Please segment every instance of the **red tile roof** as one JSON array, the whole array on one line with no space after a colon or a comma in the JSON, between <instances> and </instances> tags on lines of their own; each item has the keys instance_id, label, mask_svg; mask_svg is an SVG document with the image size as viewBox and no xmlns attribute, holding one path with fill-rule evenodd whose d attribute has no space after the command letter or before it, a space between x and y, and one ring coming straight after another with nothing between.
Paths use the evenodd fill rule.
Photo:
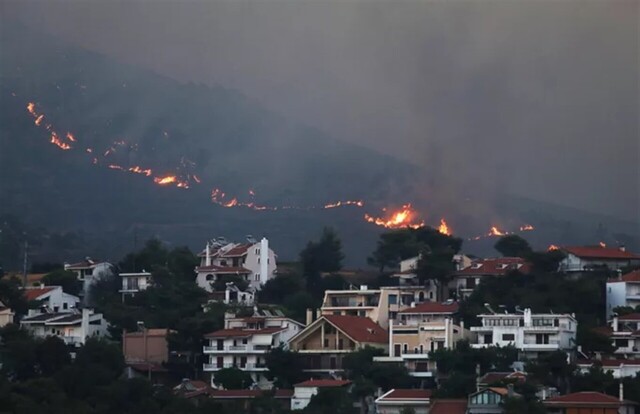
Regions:
<instances>
[{"instance_id":1,"label":"red tile roof","mask_svg":"<svg viewBox=\"0 0 640 414\"><path fill-rule=\"evenodd\" d=\"M470 266L456 272L455 275L464 276L502 276L516 270L521 273L526 274L531 271L531 265L523 259L518 257L505 257L503 258L494 258L474 260Z\"/></svg>"},{"instance_id":2,"label":"red tile roof","mask_svg":"<svg viewBox=\"0 0 640 414\"><path fill-rule=\"evenodd\" d=\"M640 270L636 270L622 276L622 281L629 282L640 282Z\"/></svg>"},{"instance_id":3,"label":"red tile roof","mask_svg":"<svg viewBox=\"0 0 640 414\"><path fill-rule=\"evenodd\" d=\"M621 403L618 398L598 392L590 391L584 391L551 398L544 401L544 405L563 407L575 407L586 406L602 408L611 407L619 407Z\"/></svg>"},{"instance_id":4,"label":"red tile roof","mask_svg":"<svg viewBox=\"0 0 640 414\"><path fill-rule=\"evenodd\" d=\"M351 381L347 380L322 379L311 379L309 380L295 384L294 387L341 387L347 385L351 383Z\"/></svg>"},{"instance_id":5,"label":"red tile roof","mask_svg":"<svg viewBox=\"0 0 640 414\"><path fill-rule=\"evenodd\" d=\"M31 301L36 300L41 296L59 288L58 286L47 286L49 287L37 288L31 288L25 289L24 294L24 295L27 301Z\"/></svg>"},{"instance_id":6,"label":"red tile roof","mask_svg":"<svg viewBox=\"0 0 640 414\"><path fill-rule=\"evenodd\" d=\"M413 307L408 308L401 311L399 313L407 314L426 313L443 313L448 314L457 312L459 307L458 303L453 302L453 303L424 302L423 302Z\"/></svg>"},{"instance_id":7,"label":"red tile roof","mask_svg":"<svg viewBox=\"0 0 640 414\"><path fill-rule=\"evenodd\" d=\"M613 248L597 246L579 246L577 247L561 247L566 252L572 254L578 257L592 259L629 260L640 260L640 255L621 250L618 248Z\"/></svg>"},{"instance_id":8,"label":"red tile roof","mask_svg":"<svg viewBox=\"0 0 640 414\"><path fill-rule=\"evenodd\" d=\"M640 313L632 313L630 314L622 315L618 317L618 320L621 321L640 321Z\"/></svg>"},{"instance_id":9,"label":"red tile roof","mask_svg":"<svg viewBox=\"0 0 640 414\"><path fill-rule=\"evenodd\" d=\"M219 266L215 265L211 265L209 266L205 266L197 267L196 270L198 272L204 272L209 271L213 273L234 273L246 274L251 273L251 271L243 267Z\"/></svg>"},{"instance_id":10,"label":"red tile roof","mask_svg":"<svg viewBox=\"0 0 640 414\"><path fill-rule=\"evenodd\" d=\"M243 256L247 253L248 249L252 247L252 244L241 244L232 248L228 251L224 253L221 254L221 257L238 257Z\"/></svg>"},{"instance_id":11,"label":"red tile roof","mask_svg":"<svg viewBox=\"0 0 640 414\"><path fill-rule=\"evenodd\" d=\"M255 390L241 389L232 389L230 390L213 390L209 392L211 398L230 399L249 399L254 398L260 396L265 393L269 394L268 390L253 389ZM290 398L293 394L293 390L281 389L275 390L274 398Z\"/></svg>"},{"instance_id":12,"label":"red tile roof","mask_svg":"<svg viewBox=\"0 0 640 414\"><path fill-rule=\"evenodd\" d=\"M249 337L255 335L273 334L281 331L286 328L280 327L267 327L269 328L257 329L246 329L238 328L224 329L212 332L205 335L206 338L217 338L240 337Z\"/></svg>"},{"instance_id":13,"label":"red tile roof","mask_svg":"<svg viewBox=\"0 0 640 414\"><path fill-rule=\"evenodd\" d=\"M429 411L430 414L465 414L467 409L467 405L468 403L466 399L444 399L442 400L434 400Z\"/></svg>"},{"instance_id":14,"label":"red tile roof","mask_svg":"<svg viewBox=\"0 0 640 414\"><path fill-rule=\"evenodd\" d=\"M346 315L324 315L323 318L357 342L366 343L387 343L388 339L388 335L387 331L367 317L363 317Z\"/></svg>"},{"instance_id":15,"label":"red tile roof","mask_svg":"<svg viewBox=\"0 0 640 414\"><path fill-rule=\"evenodd\" d=\"M479 383L489 385L507 379L514 379L520 381L526 380L527 374L523 372L488 372L483 376L479 379Z\"/></svg>"},{"instance_id":16,"label":"red tile roof","mask_svg":"<svg viewBox=\"0 0 640 414\"><path fill-rule=\"evenodd\" d=\"M406 400L410 399L414 400L419 399L425 400L429 400L433 394L432 390L424 389L394 389L382 397L382 400Z\"/></svg>"}]
</instances>

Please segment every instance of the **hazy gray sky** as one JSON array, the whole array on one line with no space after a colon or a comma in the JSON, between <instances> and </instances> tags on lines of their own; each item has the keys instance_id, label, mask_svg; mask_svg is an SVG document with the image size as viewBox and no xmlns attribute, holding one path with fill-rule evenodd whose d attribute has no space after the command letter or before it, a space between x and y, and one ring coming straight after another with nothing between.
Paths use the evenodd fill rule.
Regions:
<instances>
[{"instance_id":1,"label":"hazy gray sky","mask_svg":"<svg viewBox=\"0 0 640 414\"><path fill-rule=\"evenodd\" d=\"M172 1L3 1L2 18L17 19L82 46L183 81L194 81L234 88L296 122L317 126L341 139L365 145L427 167L429 179L485 184L492 183L509 192L640 221L639 77L638 24L640 12L639 1L497 1L318 1Z\"/></svg>"}]
</instances>

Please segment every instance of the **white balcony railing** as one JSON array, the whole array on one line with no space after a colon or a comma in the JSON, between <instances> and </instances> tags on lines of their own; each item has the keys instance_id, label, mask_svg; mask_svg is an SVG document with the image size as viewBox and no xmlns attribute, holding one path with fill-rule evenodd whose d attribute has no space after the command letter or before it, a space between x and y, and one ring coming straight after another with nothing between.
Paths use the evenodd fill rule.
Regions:
<instances>
[{"instance_id":1,"label":"white balcony railing","mask_svg":"<svg viewBox=\"0 0 640 414\"><path fill-rule=\"evenodd\" d=\"M237 368L241 370L267 370L265 363L245 363L244 365L239 363L234 364L232 363L222 363L224 364L208 363L210 364L205 363L203 366L203 371L214 371L219 370L225 368Z\"/></svg>"},{"instance_id":2,"label":"white balcony railing","mask_svg":"<svg viewBox=\"0 0 640 414\"><path fill-rule=\"evenodd\" d=\"M266 345L229 345L221 347L215 346L204 346L202 350L206 353L232 353L236 352L243 353L253 352L260 353L266 352L270 350L272 346Z\"/></svg>"}]
</instances>

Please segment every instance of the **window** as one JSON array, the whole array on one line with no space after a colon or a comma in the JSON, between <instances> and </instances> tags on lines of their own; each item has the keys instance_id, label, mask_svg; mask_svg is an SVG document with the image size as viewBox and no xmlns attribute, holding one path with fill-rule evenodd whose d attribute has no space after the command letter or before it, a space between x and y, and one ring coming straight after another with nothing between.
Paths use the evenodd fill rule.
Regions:
<instances>
[{"instance_id":1,"label":"window","mask_svg":"<svg viewBox=\"0 0 640 414\"><path fill-rule=\"evenodd\" d=\"M430 291L429 294L429 299L431 299L432 301L434 294L433 296L433 291Z\"/></svg>"},{"instance_id":2,"label":"window","mask_svg":"<svg viewBox=\"0 0 640 414\"><path fill-rule=\"evenodd\" d=\"M214 276L212 274L208 274L208 276L207 274L205 278L206 280L207 281L212 281L214 280Z\"/></svg>"},{"instance_id":3,"label":"window","mask_svg":"<svg viewBox=\"0 0 640 414\"><path fill-rule=\"evenodd\" d=\"M397 295L393 294L391 295L389 295L389 303L390 305L394 305L397 304Z\"/></svg>"},{"instance_id":4,"label":"window","mask_svg":"<svg viewBox=\"0 0 640 414\"><path fill-rule=\"evenodd\" d=\"M248 339L246 338L245 337L242 341L242 344L246 345L248 343Z\"/></svg>"},{"instance_id":5,"label":"window","mask_svg":"<svg viewBox=\"0 0 640 414\"><path fill-rule=\"evenodd\" d=\"M615 346L619 348L624 348L628 347L628 340L626 339L616 339L615 342Z\"/></svg>"},{"instance_id":6,"label":"window","mask_svg":"<svg viewBox=\"0 0 640 414\"><path fill-rule=\"evenodd\" d=\"M328 339L324 339L324 345L323 343L324 348L328 348L329 346L329 341Z\"/></svg>"},{"instance_id":7,"label":"window","mask_svg":"<svg viewBox=\"0 0 640 414\"><path fill-rule=\"evenodd\" d=\"M493 341L493 337L491 333L487 334L484 334L484 343L487 344L491 344Z\"/></svg>"},{"instance_id":8,"label":"window","mask_svg":"<svg viewBox=\"0 0 640 414\"><path fill-rule=\"evenodd\" d=\"M343 348L344 350L344 346L343 339L339 339L338 342L338 349L342 350Z\"/></svg>"},{"instance_id":9,"label":"window","mask_svg":"<svg viewBox=\"0 0 640 414\"><path fill-rule=\"evenodd\" d=\"M408 344L404 343L406 344L403 344L403 353L407 353L408 351Z\"/></svg>"},{"instance_id":10,"label":"window","mask_svg":"<svg viewBox=\"0 0 640 414\"><path fill-rule=\"evenodd\" d=\"M68 309L68 303L66 302L63 303L63 308L64 310Z\"/></svg>"},{"instance_id":11,"label":"window","mask_svg":"<svg viewBox=\"0 0 640 414\"><path fill-rule=\"evenodd\" d=\"M502 340L505 341L514 341L515 339L515 335L513 334L503 334L502 336Z\"/></svg>"}]
</instances>

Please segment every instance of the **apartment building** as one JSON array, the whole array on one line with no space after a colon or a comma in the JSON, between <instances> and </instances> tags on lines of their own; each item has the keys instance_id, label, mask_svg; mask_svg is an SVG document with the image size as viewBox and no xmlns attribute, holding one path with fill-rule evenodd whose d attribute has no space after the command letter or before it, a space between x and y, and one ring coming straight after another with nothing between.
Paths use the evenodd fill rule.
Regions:
<instances>
[{"instance_id":1,"label":"apartment building","mask_svg":"<svg viewBox=\"0 0 640 414\"><path fill-rule=\"evenodd\" d=\"M289 340L303 329L304 325L281 314L273 314L268 311L256 312L251 317L237 317L232 314L225 315L225 328L205 335L208 345L204 346L203 351L206 362L203 365L203 370L211 374L211 383L214 387L215 379L215 373L221 369L235 367L249 373L256 384L261 388L270 388L270 383L266 376L265 354L274 347L287 344Z\"/></svg>"},{"instance_id":2,"label":"apartment building","mask_svg":"<svg viewBox=\"0 0 640 414\"><path fill-rule=\"evenodd\" d=\"M345 315L322 315L303 330L289 340L289 348L304 356L305 370L309 372L328 375L343 369L342 362L344 355L367 346L379 348L387 351L388 345L388 332L368 317Z\"/></svg>"},{"instance_id":3,"label":"apartment building","mask_svg":"<svg viewBox=\"0 0 640 414\"><path fill-rule=\"evenodd\" d=\"M368 318L386 329L389 325L389 319L395 319L400 311L409 307L413 304L435 299L435 288L428 286L411 286L383 287L379 289L369 289L365 284L358 289L346 290L326 290L321 310L321 315L347 315Z\"/></svg>"},{"instance_id":4,"label":"apartment building","mask_svg":"<svg viewBox=\"0 0 640 414\"><path fill-rule=\"evenodd\" d=\"M453 274L448 286L448 298L459 299L464 299L470 296L471 294L483 280L488 277L502 277L514 272L525 274L531 272L531 265L523 259L518 257L504 257L500 258L476 259L469 262L462 259L455 263L459 265L466 263L470 263L465 267L461 267Z\"/></svg>"},{"instance_id":5,"label":"apartment building","mask_svg":"<svg viewBox=\"0 0 640 414\"><path fill-rule=\"evenodd\" d=\"M101 314L97 314L91 309L83 309L80 311L75 309L67 312L46 312L23 318L20 322L20 326L29 331L33 336L44 338L48 336L55 336L59 338L69 345L80 346L84 344L89 337L108 337L108 324Z\"/></svg>"},{"instance_id":6,"label":"apartment building","mask_svg":"<svg viewBox=\"0 0 640 414\"><path fill-rule=\"evenodd\" d=\"M492 346L515 346L525 357L534 358L540 353L560 350L570 352L574 349L577 329L577 322L574 315L566 314L532 314L531 310L527 308L521 313L493 313L477 315L481 320L481 326L471 326L471 331L477 335L476 341L471 345L475 348L480 348Z\"/></svg>"},{"instance_id":7,"label":"apartment building","mask_svg":"<svg viewBox=\"0 0 640 414\"><path fill-rule=\"evenodd\" d=\"M66 263L64 265L64 270L71 271L75 273L78 280L82 282L83 286L80 296L83 298L83 303L87 303L87 297L90 292L90 288L94 283L103 278L107 278L113 276L115 273L114 266L107 262L92 259L91 257L87 257L83 260L72 264Z\"/></svg>"},{"instance_id":8,"label":"apartment building","mask_svg":"<svg viewBox=\"0 0 640 414\"><path fill-rule=\"evenodd\" d=\"M130 273L120 273L119 275L122 283L122 287L119 292L122 294L122 299L124 303L125 297L129 296L132 297L141 291L145 290L152 285L152 274L143 270L142 272Z\"/></svg>"},{"instance_id":9,"label":"apartment building","mask_svg":"<svg viewBox=\"0 0 640 414\"><path fill-rule=\"evenodd\" d=\"M640 306L640 270L637 270L620 276L620 277L608 280L606 286L606 315L609 320L613 315L613 310L617 307L631 307L635 309L636 307Z\"/></svg>"},{"instance_id":10,"label":"apartment building","mask_svg":"<svg viewBox=\"0 0 640 414\"><path fill-rule=\"evenodd\" d=\"M626 251L626 247L622 246L613 248L600 245L598 246L561 247L561 250L567 255L559 264L559 271L568 273L577 272L577 273L591 271L598 268L605 267L611 270L616 270L631 266L640 264L640 255Z\"/></svg>"},{"instance_id":11,"label":"apartment building","mask_svg":"<svg viewBox=\"0 0 640 414\"><path fill-rule=\"evenodd\" d=\"M615 349L614 355L624 356L626 355L635 358L640 357L640 313L633 313L624 315L614 315L610 322L609 326L601 328L596 328L596 331L610 338Z\"/></svg>"},{"instance_id":12,"label":"apartment building","mask_svg":"<svg viewBox=\"0 0 640 414\"><path fill-rule=\"evenodd\" d=\"M455 317L458 310L458 304L454 302L439 303L435 302L426 302L406 308L398 313L398 318L390 323L389 330L389 351L387 356L375 357L376 362L384 362L403 363L413 377L431 377L435 369L435 365L429 361L429 352L441 349L453 349L458 341L464 339L471 339L471 332L464 328L464 323L458 323Z\"/></svg>"},{"instance_id":13,"label":"apartment building","mask_svg":"<svg viewBox=\"0 0 640 414\"><path fill-rule=\"evenodd\" d=\"M204 250L198 255L201 260L200 266L195 269L196 275L196 284L209 292L213 291L213 283L226 275L236 275L241 277L249 284L249 288L254 291L260 290L262 285L275 276L277 269L275 253L269 247L269 240L263 237L259 243L248 236L247 243L231 243L221 238L208 242Z\"/></svg>"}]
</instances>

